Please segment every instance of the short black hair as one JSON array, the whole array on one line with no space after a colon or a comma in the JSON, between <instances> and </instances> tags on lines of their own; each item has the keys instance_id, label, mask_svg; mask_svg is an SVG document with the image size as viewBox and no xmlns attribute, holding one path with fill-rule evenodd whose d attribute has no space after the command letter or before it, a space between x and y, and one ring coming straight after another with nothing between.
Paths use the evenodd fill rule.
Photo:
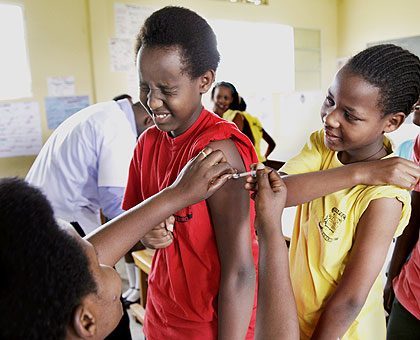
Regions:
<instances>
[{"instance_id":1,"label":"short black hair","mask_svg":"<svg viewBox=\"0 0 420 340\"><path fill-rule=\"evenodd\" d=\"M36 339L51 340L64 339L66 335L66 327L69 323L75 309L80 303L82 298L90 293L97 293L97 286L90 269L89 260L80 242L65 231L59 228L53 214L52 208L44 195L37 189L18 178L2 178L0 182L0 267L3 273L0 283L0 339Z\"/></svg>"},{"instance_id":2,"label":"short black hair","mask_svg":"<svg viewBox=\"0 0 420 340\"><path fill-rule=\"evenodd\" d=\"M215 34L207 21L196 13L186 8L175 6L167 6L151 14L145 21L137 37L135 47L135 56L142 46L146 47L179 48L185 72L193 79L199 77L209 70L216 70L220 60L220 56L217 47L217 42Z\"/></svg>"},{"instance_id":3,"label":"short black hair","mask_svg":"<svg viewBox=\"0 0 420 340\"><path fill-rule=\"evenodd\" d=\"M120 94L122 95L115 96L113 99L113 101L116 101L124 99L128 99L132 100L132 96L131 96L127 94Z\"/></svg>"},{"instance_id":4,"label":"short black hair","mask_svg":"<svg viewBox=\"0 0 420 340\"><path fill-rule=\"evenodd\" d=\"M413 106L418 100L420 93L420 62L418 57L412 53L398 46L391 44L383 44L367 48L350 59L345 66L353 74L363 77L365 80L379 89L380 99L378 106L382 111L384 116L398 112L402 112L407 116L411 111Z\"/></svg>"}]
</instances>

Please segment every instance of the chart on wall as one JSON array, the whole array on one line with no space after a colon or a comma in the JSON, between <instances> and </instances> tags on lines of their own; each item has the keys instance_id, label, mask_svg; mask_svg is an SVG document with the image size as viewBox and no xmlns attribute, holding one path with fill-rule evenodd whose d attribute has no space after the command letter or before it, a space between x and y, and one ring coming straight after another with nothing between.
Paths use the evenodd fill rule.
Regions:
<instances>
[{"instance_id":1,"label":"chart on wall","mask_svg":"<svg viewBox=\"0 0 420 340\"><path fill-rule=\"evenodd\" d=\"M39 107L37 102L16 102L14 103L4 103L0 104L0 158L21 156L34 155L38 153L42 146L42 138Z\"/></svg>"},{"instance_id":2,"label":"chart on wall","mask_svg":"<svg viewBox=\"0 0 420 340\"><path fill-rule=\"evenodd\" d=\"M156 8L141 6L135 4L115 3L114 8L115 36L109 39L110 63L110 68L111 72L126 72L127 93L133 96L137 97L138 87L138 80L135 66L134 45L136 37L141 27L148 16L157 9Z\"/></svg>"}]
</instances>

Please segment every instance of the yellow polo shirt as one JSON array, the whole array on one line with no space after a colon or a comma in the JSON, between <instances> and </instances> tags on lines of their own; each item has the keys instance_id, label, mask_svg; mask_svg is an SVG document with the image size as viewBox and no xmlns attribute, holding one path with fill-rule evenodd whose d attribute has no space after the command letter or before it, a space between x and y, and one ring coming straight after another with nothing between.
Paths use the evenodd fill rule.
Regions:
<instances>
[{"instance_id":1,"label":"yellow polo shirt","mask_svg":"<svg viewBox=\"0 0 420 340\"><path fill-rule=\"evenodd\" d=\"M399 236L409 221L411 209L409 191L392 186L374 186L358 185L309 202L298 207L290 247L290 268L291 278L297 305L301 336L301 340L310 339L319 318L328 299L335 290L346 266L355 237L358 221L372 200L384 197L391 198L395 197L403 203L402 215L395 236ZM359 315L341 339L359 340L386 339L386 329L383 302L383 284L379 274ZM289 161L282 167L281 171L290 174L305 173L339 167L343 165L337 158L337 153L330 150L324 145L324 131L320 130L313 133L301 153ZM392 147L390 141L384 136L384 145L389 154L386 158L392 156ZM353 289L357 289L356 281Z\"/></svg>"}]
</instances>

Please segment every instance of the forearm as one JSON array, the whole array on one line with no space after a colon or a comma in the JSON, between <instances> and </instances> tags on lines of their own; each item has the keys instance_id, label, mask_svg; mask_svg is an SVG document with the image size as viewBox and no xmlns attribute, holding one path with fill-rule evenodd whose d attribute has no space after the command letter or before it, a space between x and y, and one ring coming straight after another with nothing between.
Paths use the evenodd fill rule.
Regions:
<instances>
[{"instance_id":1,"label":"forearm","mask_svg":"<svg viewBox=\"0 0 420 340\"><path fill-rule=\"evenodd\" d=\"M288 250L283 236L281 232L281 223L272 223L273 230L269 232L270 229L257 219L255 223L259 233L259 266L258 289L258 301L256 325L255 339L258 340L266 339L279 340L299 339L299 327L295 300L289 274L288 255Z\"/></svg>"},{"instance_id":2,"label":"forearm","mask_svg":"<svg viewBox=\"0 0 420 340\"><path fill-rule=\"evenodd\" d=\"M275 141L272 138L263 128L263 139L266 141L268 145L265 155L266 159L268 157L274 149L276 145Z\"/></svg>"},{"instance_id":3,"label":"forearm","mask_svg":"<svg viewBox=\"0 0 420 340\"><path fill-rule=\"evenodd\" d=\"M342 301L338 299L334 299L334 294L328 302L318 322L313 334L311 340L336 340L341 338L352 325L363 306L363 304L350 299Z\"/></svg>"},{"instance_id":4,"label":"forearm","mask_svg":"<svg viewBox=\"0 0 420 340\"><path fill-rule=\"evenodd\" d=\"M231 270L225 275L221 275L218 300L218 340L227 339L232 340L236 339L241 340L245 339L248 329L253 309L255 293L255 286L256 280L255 269L253 266L243 270Z\"/></svg>"},{"instance_id":5,"label":"forearm","mask_svg":"<svg viewBox=\"0 0 420 340\"><path fill-rule=\"evenodd\" d=\"M294 175L291 175L282 177L287 187L287 194L286 207L294 206L309 202L313 200L344 189L363 183L364 179L359 164L351 164L344 166L331 169Z\"/></svg>"},{"instance_id":6,"label":"forearm","mask_svg":"<svg viewBox=\"0 0 420 340\"><path fill-rule=\"evenodd\" d=\"M146 233L173 213L183 208L188 203L184 203L174 189L167 188L136 206L97 229L85 237L96 247L101 264L113 265L137 243Z\"/></svg>"}]
</instances>

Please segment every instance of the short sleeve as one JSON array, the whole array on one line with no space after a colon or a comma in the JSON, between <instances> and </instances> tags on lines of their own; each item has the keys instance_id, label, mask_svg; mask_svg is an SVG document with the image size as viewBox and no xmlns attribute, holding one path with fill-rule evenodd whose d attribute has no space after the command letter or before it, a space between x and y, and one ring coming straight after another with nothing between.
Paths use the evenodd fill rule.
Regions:
<instances>
[{"instance_id":1,"label":"short sleeve","mask_svg":"<svg viewBox=\"0 0 420 340\"><path fill-rule=\"evenodd\" d=\"M141 178L140 174L141 154L142 147L145 134L142 134L135 148L133 156L130 163L127 183L122 203L122 209L128 210L136 205L144 200L141 194Z\"/></svg>"},{"instance_id":2,"label":"short sleeve","mask_svg":"<svg viewBox=\"0 0 420 340\"><path fill-rule=\"evenodd\" d=\"M411 198L409 193L407 190L392 186L387 185L385 186L368 186L364 194L359 196L362 198L357 202L357 210L358 208L357 216L361 217L369 205L372 200L382 198L395 198L400 201L403 205L400 221L397 229L395 233L394 237L400 236L407 225L409 221L411 213Z\"/></svg>"},{"instance_id":3,"label":"short sleeve","mask_svg":"<svg viewBox=\"0 0 420 340\"><path fill-rule=\"evenodd\" d=\"M136 141L136 137L133 132L128 120L115 112L110 113L115 114L115 118L106 120L108 121L102 126L103 140L102 145L98 146L99 150L98 151L98 186L126 187L128 171Z\"/></svg>"},{"instance_id":4,"label":"short sleeve","mask_svg":"<svg viewBox=\"0 0 420 340\"><path fill-rule=\"evenodd\" d=\"M299 154L288 161L286 163L280 170L280 171L290 175L295 174L304 173L322 170L322 166L323 160L326 154L329 150L325 147L324 142L324 137L323 130L319 130L311 134L310 138L303 148ZM334 154L330 151L331 155Z\"/></svg>"},{"instance_id":5,"label":"short sleeve","mask_svg":"<svg viewBox=\"0 0 420 340\"><path fill-rule=\"evenodd\" d=\"M416 138L413 146L412 159L412 161L420 165L420 133ZM417 183L413 190L414 191L420 192L420 183Z\"/></svg>"}]
</instances>

